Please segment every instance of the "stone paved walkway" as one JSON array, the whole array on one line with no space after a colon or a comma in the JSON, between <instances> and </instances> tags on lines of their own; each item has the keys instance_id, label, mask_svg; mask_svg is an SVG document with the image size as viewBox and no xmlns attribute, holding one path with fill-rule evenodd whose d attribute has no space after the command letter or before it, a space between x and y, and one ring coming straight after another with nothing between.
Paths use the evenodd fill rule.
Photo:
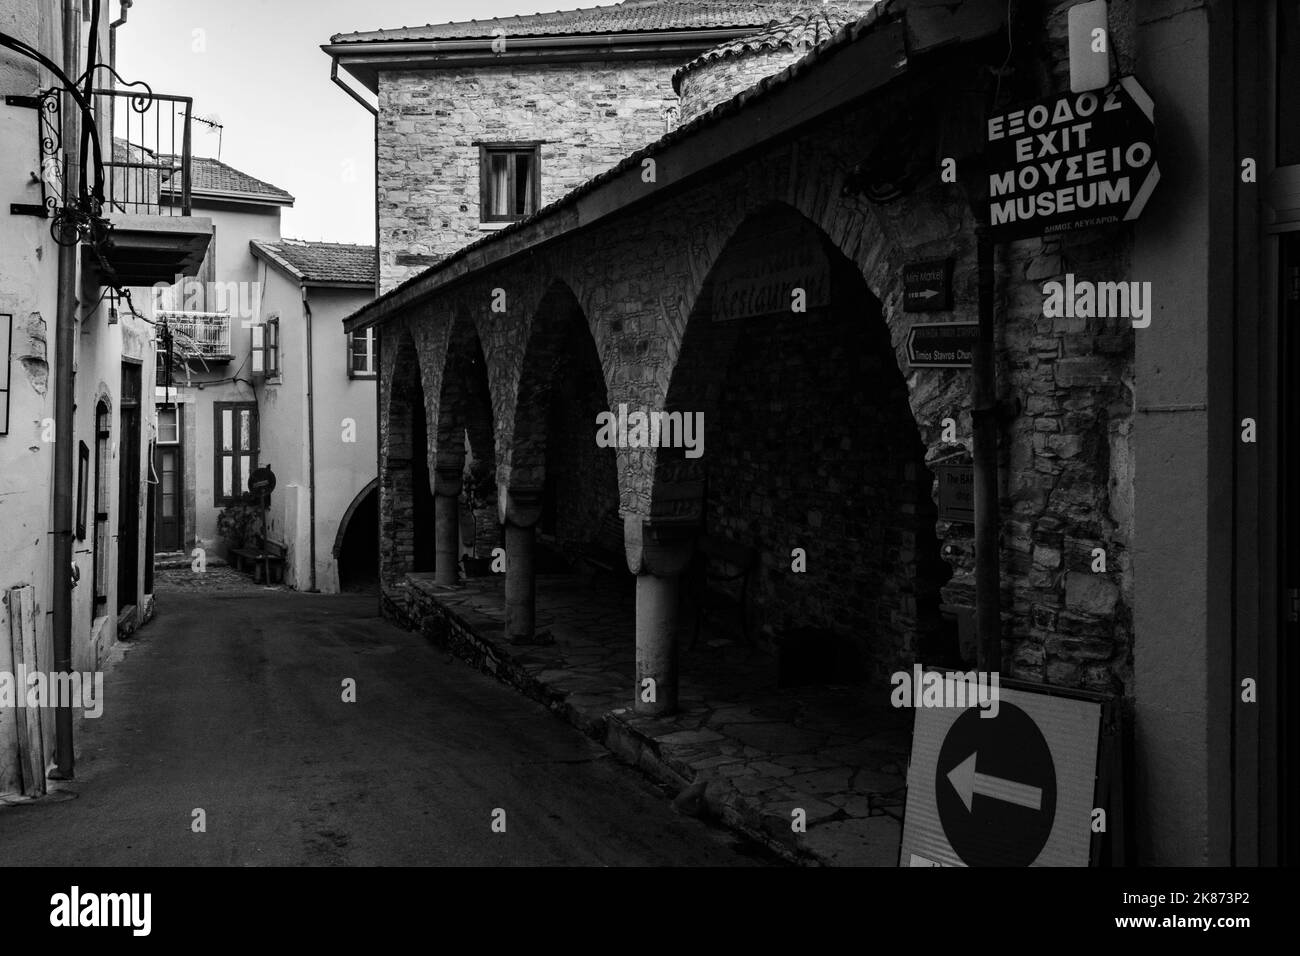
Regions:
<instances>
[{"instance_id":1,"label":"stone paved walkway","mask_svg":"<svg viewBox=\"0 0 1300 956\"><path fill-rule=\"evenodd\" d=\"M250 575L225 565L208 564L203 573L193 571L190 566L156 568L154 573L155 593L161 590L171 591L226 592L277 591L288 590L284 585L265 586L254 582Z\"/></svg>"},{"instance_id":2,"label":"stone paved walkway","mask_svg":"<svg viewBox=\"0 0 1300 956\"><path fill-rule=\"evenodd\" d=\"M682 789L678 803L689 811L695 805L791 858L812 864L896 866L901 833L902 802L912 714L865 702L861 688L810 687L777 689L776 661L765 652L702 632L693 647L687 634L680 656L679 714L669 718L648 718L632 713L634 607L628 597L570 576L538 575L537 630L552 635L553 644L523 647L503 642L503 579L499 576L472 579L460 588L437 587L429 574L408 576L413 605L427 614L424 630L456 653L547 704L588 733L654 775ZM791 824L796 807L806 811L807 832L794 833Z\"/></svg>"}]
</instances>

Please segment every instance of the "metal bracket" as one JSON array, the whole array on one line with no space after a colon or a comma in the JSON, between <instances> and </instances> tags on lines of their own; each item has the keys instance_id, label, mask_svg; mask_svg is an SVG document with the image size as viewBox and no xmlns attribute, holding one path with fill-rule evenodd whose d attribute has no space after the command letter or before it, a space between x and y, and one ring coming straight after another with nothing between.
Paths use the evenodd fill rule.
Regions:
<instances>
[{"instance_id":1,"label":"metal bracket","mask_svg":"<svg viewBox=\"0 0 1300 956\"><path fill-rule=\"evenodd\" d=\"M48 218L58 209L62 178L62 163L60 159L62 139L59 127L60 97L58 89L50 89L35 95L8 94L3 98L7 106L31 109L37 113L37 138L39 163L39 171L36 175L41 188L41 200L40 204L22 203L11 203L9 207L10 214ZM52 185L56 187L52 194L50 189Z\"/></svg>"}]
</instances>

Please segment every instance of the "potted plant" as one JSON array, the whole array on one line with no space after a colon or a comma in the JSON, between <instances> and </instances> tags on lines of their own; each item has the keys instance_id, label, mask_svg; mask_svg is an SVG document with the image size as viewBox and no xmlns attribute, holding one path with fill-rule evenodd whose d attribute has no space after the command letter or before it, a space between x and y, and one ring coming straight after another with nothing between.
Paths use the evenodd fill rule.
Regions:
<instances>
[{"instance_id":1,"label":"potted plant","mask_svg":"<svg viewBox=\"0 0 1300 956\"><path fill-rule=\"evenodd\" d=\"M226 545L227 553L239 549L259 546L264 529L263 524L263 513L260 501L248 493L244 493L220 511L217 518L217 530Z\"/></svg>"}]
</instances>

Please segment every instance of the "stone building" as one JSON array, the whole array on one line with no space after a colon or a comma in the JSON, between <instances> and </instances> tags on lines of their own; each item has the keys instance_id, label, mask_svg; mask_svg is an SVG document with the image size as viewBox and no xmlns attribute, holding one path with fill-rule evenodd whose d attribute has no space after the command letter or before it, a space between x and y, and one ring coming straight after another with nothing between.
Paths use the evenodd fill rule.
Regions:
<instances>
[{"instance_id":1,"label":"stone building","mask_svg":"<svg viewBox=\"0 0 1300 956\"><path fill-rule=\"evenodd\" d=\"M416 103L435 81L405 71L434 27L357 54L343 37L326 49L378 95L379 247L384 294L345 322L348 331L380 330L380 571L386 613L413 624L439 616L466 542L504 548L504 638L517 644L546 638L535 629L534 601L556 567L580 564L619 523L627 573L604 586L634 589L636 666L625 682L626 703L651 716L676 708L683 576L707 539L752 571L747 602L757 640L786 653L806 640L829 679L854 678L884 699L883 676L913 663L973 662L950 617L975 606L972 527L939 509L938 466L971 461L970 373L911 366L906 342L919 317L904 309L904 265L951 258L952 306L936 318L975 317L979 296L976 232L985 117L1069 87L1068 2L1048 2L1009 14L1002 2L881 2L823 39L823 26L785 11L708 51L673 51L682 122L647 144L623 139L624 157L535 212L476 238L473 209L491 174L473 175L474 132L438 150L439 107ZM1295 252L1295 110L1257 111L1256 102L1277 103L1299 35L1294 2L1246 10L1211 2L1108 5L1113 74L1137 74L1155 101L1164 179L1138 221L1000 243L995 278L1002 674L1121 701L1132 744L1126 759L1138 860L1156 863L1250 863L1294 859L1294 785L1280 770L1292 749L1295 659L1282 649L1296 625L1285 595L1296 579L1294 437L1295 379L1274 360L1298 348L1281 321ZM1152 283L1150 324L1134 326L1128 315L1057 315L1044 308L1047 283L1069 277ZM662 448L626 426L633 412L703 416L703 435ZM466 481L496 486L497 523L460 521ZM516 112L508 100L477 112L501 118L501 140L548 139ZM494 70L482 23L464 72ZM504 20L507 55L546 41ZM1235 59L1217 57L1220 18L1234 24ZM619 418L617 441L597 440L602 413ZM557 90L599 75L580 61Z\"/></svg>"}]
</instances>

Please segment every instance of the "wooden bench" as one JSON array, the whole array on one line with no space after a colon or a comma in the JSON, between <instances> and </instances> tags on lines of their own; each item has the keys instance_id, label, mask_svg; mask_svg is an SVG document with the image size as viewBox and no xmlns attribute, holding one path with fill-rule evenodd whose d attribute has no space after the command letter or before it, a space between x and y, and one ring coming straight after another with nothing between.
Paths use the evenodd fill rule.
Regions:
<instances>
[{"instance_id":1,"label":"wooden bench","mask_svg":"<svg viewBox=\"0 0 1300 956\"><path fill-rule=\"evenodd\" d=\"M267 583L262 580L269 570L270 583L282 583L283 579L287 548L284 544L273 541L266 541L263 547L231 549L229 553L239 571L251 571L255 583Z\"/></svg>"},{"instance_id":2,"label":"wooden bench","mask_svg":"<svg viewBox=\"0 0 1300 956\"><path fill-rule=\"evenodd\" d=\"M750 640L749 593L751 578L758 565L758 550L718 535L701 535L696 544L697 563L696 582L696 612L691 644L694 645L707 612L710 584L740 582L739 594L731 597L739 612L741 635L746 641Z\"/></svg>"}]
</instances>

